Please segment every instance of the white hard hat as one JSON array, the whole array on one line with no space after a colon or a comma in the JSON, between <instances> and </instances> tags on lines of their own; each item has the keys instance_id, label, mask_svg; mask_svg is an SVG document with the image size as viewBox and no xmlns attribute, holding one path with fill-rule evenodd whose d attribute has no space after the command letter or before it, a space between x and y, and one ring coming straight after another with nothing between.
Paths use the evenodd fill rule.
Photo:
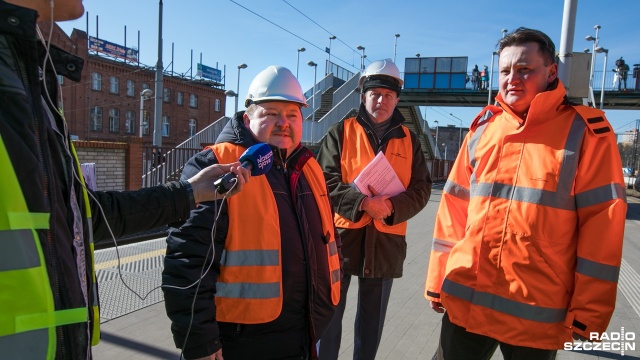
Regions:
<instances>
[{"instance_id":1,"label":"white hard hat","mask_svg":"<svg viewBox=\"0 0 640 360\"><path fill-rule=\"evenodd\" d=\"M400 75L399 69L396 66L391 59L380 60L374 61L367 66L360 77L358 86L359 86L363 93L367 90L362 87L365 85L365 81L376 79L381 81L375 82L374 86L366 86L369 87L383 87L395 90L399 93L400 90L404 82ZM396 81L383 81L390 78Z\"/></svg>"},{"instance_id":2,"label":"white hard hat","mask_svg":"<svg viewBox=\"0 0 640 360\"><path fill-rule=\"evenodd\" d=\"M253 103L272 101L278 101L293 102L305 107L309 107L298 81L288 68L280 66L270 66L262 71L254 78L249 87L248 93L245 102L245 107L249 107Z\"/></svg>"}]
</instances>

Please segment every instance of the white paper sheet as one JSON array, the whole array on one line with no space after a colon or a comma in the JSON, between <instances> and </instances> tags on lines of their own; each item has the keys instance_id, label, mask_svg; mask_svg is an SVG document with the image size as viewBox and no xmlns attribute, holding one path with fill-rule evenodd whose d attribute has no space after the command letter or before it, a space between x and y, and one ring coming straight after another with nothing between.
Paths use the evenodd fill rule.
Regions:
<instances>
[{"instance_id":1,"label":"white paper sheet","mask_svg":"<svg viewBox=\"0 0 640 360\"><path fill-rule=\"evenodd\" d=\"M369 190L367 186L371 185L380 195L396 195L406 190L388 160L382 152L379 152L375 157L362 171L356 178L352 184L362 193L368 196L373 196Z\"/></svg>"}]
</instances>

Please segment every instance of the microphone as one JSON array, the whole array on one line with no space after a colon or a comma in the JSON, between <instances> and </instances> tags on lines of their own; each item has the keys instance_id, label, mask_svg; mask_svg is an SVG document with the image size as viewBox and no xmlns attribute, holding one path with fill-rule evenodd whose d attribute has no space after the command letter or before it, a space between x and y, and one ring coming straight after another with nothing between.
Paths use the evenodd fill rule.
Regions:
<instances>
[{"instance_id":1,"label":"microphone","mask_svg":"<svg viewBox=\"0 0 640 360\"><path fill-rule=\"evenodd\" d=\"M273 162L273 153L269 145L265 143L258 143L246 149L239 159L242 167L251 171L251 176L257 176L262 175L269 171ZM237 180L237 176L233 173L227 173L215 181L214 184L218 193L223 194L229 191L234 185Z\"/></svg>"}]
</instances>

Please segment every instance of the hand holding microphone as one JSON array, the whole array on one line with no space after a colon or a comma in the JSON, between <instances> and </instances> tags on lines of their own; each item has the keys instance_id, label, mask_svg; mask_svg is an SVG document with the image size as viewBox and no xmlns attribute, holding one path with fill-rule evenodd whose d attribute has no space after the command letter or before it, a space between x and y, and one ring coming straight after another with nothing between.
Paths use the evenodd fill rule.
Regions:
<instances>
[{"instance_id":1,"label":"hand holding microphone","mask_svg":"<svg viewBox=\"0 0 640 360\"><path fill-rule=\"evenodd\" d=\"M269 145L265 143L259 143L250 147L240 156L239 161L243 170L250 171L251 176L257 176L262 175L269 171L273 162L273 154ZM214 185L219 194L224 194L234 187L235 182L238 181L237 174L232 172L229 172L215 181Z\"/></svg>"}]
</instances>

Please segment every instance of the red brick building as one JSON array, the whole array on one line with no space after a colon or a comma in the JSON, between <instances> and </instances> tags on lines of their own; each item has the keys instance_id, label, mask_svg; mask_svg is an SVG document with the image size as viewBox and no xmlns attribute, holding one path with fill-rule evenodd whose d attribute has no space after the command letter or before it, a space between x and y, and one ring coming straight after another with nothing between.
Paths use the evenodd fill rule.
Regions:
<instances>
[{"instance_id":1,"label":"red brick building","mask_svg":"<svg viewBox=\"0 0 640 360\"><path fill-rule=\"evenodd\" d=\"M88 38L85 31L74 29L70 37L56 25L53 31L51 43L85 60L81 83L74 83L66 79L62 80L63 107L70 134L76 136L80 140L116 141L125 142L132 136L140 136L140 92L145 89L155 90L155 69L138 64L97 54L88 50ZM226 98L222 84L203 79L194 80L164 73L163 77L162 110L162 144L164 148L176 146L213 122L224 116L225 112ZM155 99L143 100L143 145L151 145L153 141ZM40 26L43 31L48 31L49 26Z\"/></svg>"}]
</instances>

